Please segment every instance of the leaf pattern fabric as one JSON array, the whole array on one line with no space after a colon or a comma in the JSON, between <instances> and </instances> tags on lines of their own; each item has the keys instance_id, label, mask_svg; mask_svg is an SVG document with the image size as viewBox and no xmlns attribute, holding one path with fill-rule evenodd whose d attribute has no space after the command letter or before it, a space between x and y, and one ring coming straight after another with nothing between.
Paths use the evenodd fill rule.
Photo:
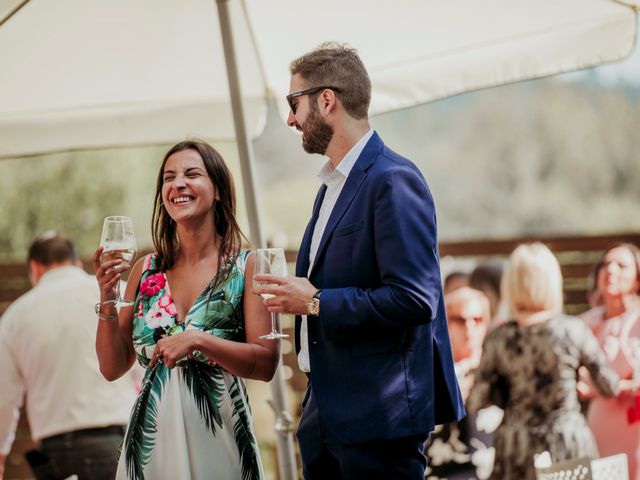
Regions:
<instances>
[{"instance_id":1,"label":"leaf pattern fabric","mask_svg":"<svg viewBox=\"0 0 640 480\"><path fill-rule=\"evenodd\" d=\"M523 327L512 321L498 327L486 336L481 359L467 403L468 410L474 412L491 402L504 408L504 417L494 436L495 460L490 480L518 479L536 480L533 462L534 454L548 450L554 463L584 456L596 458L598 453L593 435L580 409L576 388L579 367L584 366L588 369L597 388L605 395L612 395L618 390L618 377L607 365L605 357L592 333L580 319L561 315L540 324Z\"/></svg>"},{"instance_id":2,"label":"leaf pattern fabric","mask_svg":"<svg viewBox=\"0 0 640 480\"><path fill-rule=\"evenodd\" d=\"M258 480L264 478L244 381L210 362L200 351L180 360L176 368L170 370L161 362L149 368L150 358L157 342L162 338L195 328L224 339L241 342L245 340L243 311L244 269L249 251L243 251L235 261L228 279L214 291L208 286L198 297L187 313L184 324L178 323L176 309L165 273L158 270L156 254L146 257L134 307L133 330L133 341L138 363L147 368L140 393L133 407L118 467L117 479L137 480L165 478L192 480L215 478L225 480Z\"/></svg>"},{"instance_id":3,"label":"leaf pattern fabric","mask_svg":"<svg viewBox=\"0 0 640 480\"><path fill-rule=\"evenodd\" d=\"M427 458L427 465L425 473L425 480L487 480L492 470L494 457L493 440L493 433L500 422L503 414L502 410L495 406L482 409L476 413L469 413L459 422L436 426L425 445L424 453Z\"/></svg>"},{"instance_id":4,"label":"leaf pattern fabric","mask_svg":"<svg viewBox=\"0 0 640 480\"><path fill-rule=\"evenodd\" d=\"M157 432L157 404L165 382L171 372L168 368L159 368L161 364L158 364L150 370L144 381L139 395L135 403L131 418L130 424L125 437L125 444L129 446L126 450L126 455L125 459L129 476L133 478L144 478L142 466L149 462L150 453L154 447L155 441L154 437Z\"/></svg>"}]
</instances>

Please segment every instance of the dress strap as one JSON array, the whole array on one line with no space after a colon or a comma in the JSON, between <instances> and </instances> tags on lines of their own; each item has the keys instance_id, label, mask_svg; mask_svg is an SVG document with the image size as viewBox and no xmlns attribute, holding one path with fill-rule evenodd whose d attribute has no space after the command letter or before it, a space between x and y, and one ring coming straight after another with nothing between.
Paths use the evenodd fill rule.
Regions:
<instances>
[{"instance_id":1,"label":"dress strap","mask_svg":"<svg viewBox=\"0 0 640 480\"><path fill-rule=\"evenodd\" d=\"M246 263L249 255L250 255L252 251L250 250L243 250L239 252L239 253L235 263L237 268L241 269L243 272L245 269Z\"/></svg>"},{"instance_id":2,"label":"dress strap","mask_svg":"<svg viewBox=\"0 0 640 480\"><path fill-rule=\"evenodd\" d=\"M142 273L143 275L147 272L151 270L156 270L157 268L157 253L153 253L146 255L143 262L143 266Z\"/></svg>"}]
</instances>

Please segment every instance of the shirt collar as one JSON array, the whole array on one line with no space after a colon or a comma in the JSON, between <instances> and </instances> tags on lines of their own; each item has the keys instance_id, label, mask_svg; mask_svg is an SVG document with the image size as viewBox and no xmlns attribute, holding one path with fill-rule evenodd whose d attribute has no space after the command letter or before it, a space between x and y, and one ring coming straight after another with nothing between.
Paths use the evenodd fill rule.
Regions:
<instances>
[{"instance_id":1,"label":"shirt collar","mask_svg":"<svg viewBox=\"0 0 640 480\"><path fill-rule=\"evenodd\" d=\"M371 128L349 151L338 164L338 166L334 168L330 160L324 165L318 174L318 176L324 184L329 185L336 182L339 178L347 178L349 174L366 145L369 140L373 135L374 131Z\"/></svg>"},{"instance_id":2,"label":"shirt collar","mask_svg":"<svg viewBox=\"0 0 640 480\"><path fill-rule=\"evenodd\" d=\"M59 280L63 278L67 278L87 274L84 270L74 265L66 265L64 266L56 267L44 273L40 279L37 285L45 284Z\"/></svg>"}]
</instances>

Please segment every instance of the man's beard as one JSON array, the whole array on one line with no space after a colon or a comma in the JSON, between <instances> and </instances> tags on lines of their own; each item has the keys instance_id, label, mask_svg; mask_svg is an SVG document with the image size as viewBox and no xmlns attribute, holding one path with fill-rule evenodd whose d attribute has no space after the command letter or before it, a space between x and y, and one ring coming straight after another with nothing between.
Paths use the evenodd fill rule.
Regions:
<instances>
[{"instance_id":1,"label":"man's beard","mask_svg":"<svg viewBox=\"0 0 640 480\"><path fill-rule=\"evenodd\" d=\"M319 110L315 102L311 102L310 112L305 122L301 127L303 134L303 148L307 153L314 154L316 153L324 155L332 138L335 130L323 120L319 112Z\"/></svg>"}]
</instances>

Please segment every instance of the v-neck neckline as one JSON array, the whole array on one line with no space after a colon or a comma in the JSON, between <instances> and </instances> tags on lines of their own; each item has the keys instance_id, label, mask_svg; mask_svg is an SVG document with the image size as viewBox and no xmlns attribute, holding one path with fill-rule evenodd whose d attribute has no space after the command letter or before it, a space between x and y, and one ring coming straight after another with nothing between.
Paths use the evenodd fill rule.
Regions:
<instances>
[{"instance_id":1,"label":"v-neck neckline","mask_svg":"<svg viewBox=\"0 0 640 480\"><path fill-rule=\"evenodd\" d=\"M181 321L179 318L179 314L178 309L173 297L171 288L167 272L162 272L165 278L166 290L170 299L171 303L174 305L176 313L174 316L176 325L182 325L185 327L191 322L187 322L193 309L200 299L207 293L211 286L211 281L206 285L204 289L196 298L187 311L185 316Z\"/></svg>"},{"instance_id":2,"label":"v-neck neckline","mask_svg":"<svg viewBox=\"0 0 640 480\"><path fill-rule=\"evenodd\" d=\"M166 288L165 290L168 294L172 304L174 305L176 313L174 316L176 325L183 325L186 329L186 327L190 322L185 321L190 315L193 309L198 302L211 288L211 281L207 284L203 290L196 298L187 311L184 319L180 320L178 317L179 312L178 311L177 306L174 300L168 276L166 271L162 271L165 281ZM233 257L229 256L225 261L225 266L230 262ZM222 287L219 284L217 288Z\"/></svg>"}]
</instances>

